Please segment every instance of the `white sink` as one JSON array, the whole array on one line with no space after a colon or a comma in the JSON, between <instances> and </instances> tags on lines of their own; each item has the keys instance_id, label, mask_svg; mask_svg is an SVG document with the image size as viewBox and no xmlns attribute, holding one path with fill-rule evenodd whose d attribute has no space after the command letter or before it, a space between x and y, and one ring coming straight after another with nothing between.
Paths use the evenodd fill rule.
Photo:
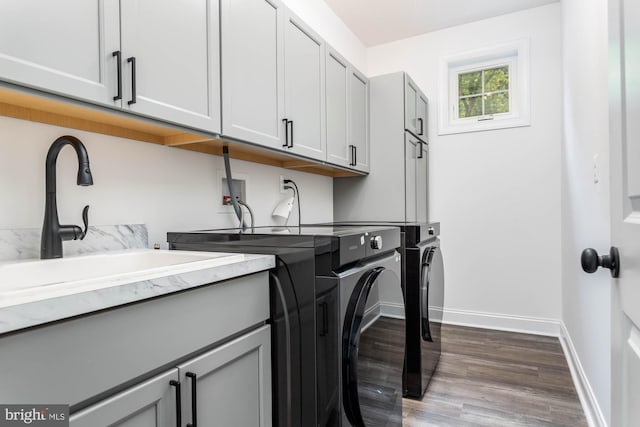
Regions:
<instances>
[{"instance_id":1,"label":"white sink","mask_svg":"<svg viewBox=\"0 0 640 427\"><path fill-rule=\"evenodd\" d=\"M52 287L70 289L90 285L95 289L125 282L188 272L233 262L243 258L242 254L153 250L134 250L63 258L59 259L26 261L12 263L0 264L0 307L2 298L17 293L44 291Z\"/></svg>"}]
</instances>

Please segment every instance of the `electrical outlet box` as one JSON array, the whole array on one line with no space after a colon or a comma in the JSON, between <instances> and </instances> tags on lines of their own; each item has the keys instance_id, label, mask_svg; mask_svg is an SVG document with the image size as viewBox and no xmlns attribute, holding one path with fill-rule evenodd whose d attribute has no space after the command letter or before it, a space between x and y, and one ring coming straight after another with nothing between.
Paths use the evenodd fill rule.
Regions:
<instances>
[{"instance_id":1,"label":"electrical outlet box","mask_svg":"<svg viewBox=\"0 0 640 427\"><path fill-rule=\"evenodd\" d=\"M283 182L287 179L291 179L281 175L279 177L279 190L280 194L284 194L287 193L287 189L285 187L285 182Z\"/></svg>"},{"instance_id":2,"label":"electrical outlet box","mask_svg":"<svg viewBox=\"0 0 640 427\"><path fill-rule=\"evenodd\" d=\"M235 196L242 201L246 203L246 182L244 179L240 179L232 178L232 188ZM221 201L222 205L232 205L228 187L227 178L222 176L221 181L221 189L222 199Z\"/></svg>"}]
</instances>

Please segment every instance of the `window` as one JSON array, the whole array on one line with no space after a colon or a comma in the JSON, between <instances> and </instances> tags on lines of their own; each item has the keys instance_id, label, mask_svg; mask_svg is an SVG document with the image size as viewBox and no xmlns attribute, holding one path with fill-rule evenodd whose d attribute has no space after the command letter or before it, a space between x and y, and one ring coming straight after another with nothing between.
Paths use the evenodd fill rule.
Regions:
<instances>
[{"instance_id":1,"label":"window","mask_svg":"<svg viewBox=\"0 0 640 427\"><path fill-rule=\"evenodd\" d=\"M528 61L528 40L513 43L445 58L442 62L439 128L439 135L530 125L529 102Z\"/></svg>"}]
</instances>

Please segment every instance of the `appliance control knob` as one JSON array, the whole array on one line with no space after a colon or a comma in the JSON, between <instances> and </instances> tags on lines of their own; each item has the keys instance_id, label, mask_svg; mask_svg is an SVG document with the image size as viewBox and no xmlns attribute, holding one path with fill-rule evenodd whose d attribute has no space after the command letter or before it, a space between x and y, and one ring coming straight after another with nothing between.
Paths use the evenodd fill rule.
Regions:
<instances>
[{"instance_id":1,"label":"appliance control knob","mask_svg":"<svg viewBox=\"0 0 640 427\"><path fill-rule=\"evenodd\" d=\"M427 230L429 235L434 235L435 231L433 227L429 227Z\"/></svg>"},{"instance_id":2,"label":"appliance control knob","mask_svg":"<svg viewBox=\"0 0 640 427\"><path fill-rule=\"evenodd\" d=\"M382 236L375 236L371 238L371 248L374 249L382 249Z\"/></svg>"}]
</instances>

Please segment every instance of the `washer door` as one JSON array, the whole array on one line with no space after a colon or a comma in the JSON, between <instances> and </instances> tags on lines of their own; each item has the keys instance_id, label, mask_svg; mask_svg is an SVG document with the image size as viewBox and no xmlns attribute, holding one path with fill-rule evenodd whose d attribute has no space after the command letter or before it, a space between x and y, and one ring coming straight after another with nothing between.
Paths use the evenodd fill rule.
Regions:
<instances>
[{"instance_id":1,"label":"washer door","mask_svg":"<svg viewBox=\"0 0 640 427\"><path fill-rule=\"evenodd\" d=\"M421 334L423 340L432 342L439 339L442 320L442 315L444 299L444 269L442 256L439 246L434 246L424 252L421 267L420 299L421 303L420 309L421 315Z\"/></svg>"},{"instance_id":2,"label":"washer door","mask_svg":"<svg viewBox=\"0 0 640 427\"><path fill-rule=\"evenodd\" d=\"M363 324L366 309L375 305L378 301L367 301L376 298L378 291L375 287L383 280L385 287L391 283L401 292L401 283L397 273L382 266L377 266L363 273L352 292L348 304L343 326L342 339L342 363L343 407L347 418L352 426L363 427L402 426L402 372L404 359L405 337L405 328L404 319L399 319L377 316L368 325Z\"/></svg>"}]
</instances>

